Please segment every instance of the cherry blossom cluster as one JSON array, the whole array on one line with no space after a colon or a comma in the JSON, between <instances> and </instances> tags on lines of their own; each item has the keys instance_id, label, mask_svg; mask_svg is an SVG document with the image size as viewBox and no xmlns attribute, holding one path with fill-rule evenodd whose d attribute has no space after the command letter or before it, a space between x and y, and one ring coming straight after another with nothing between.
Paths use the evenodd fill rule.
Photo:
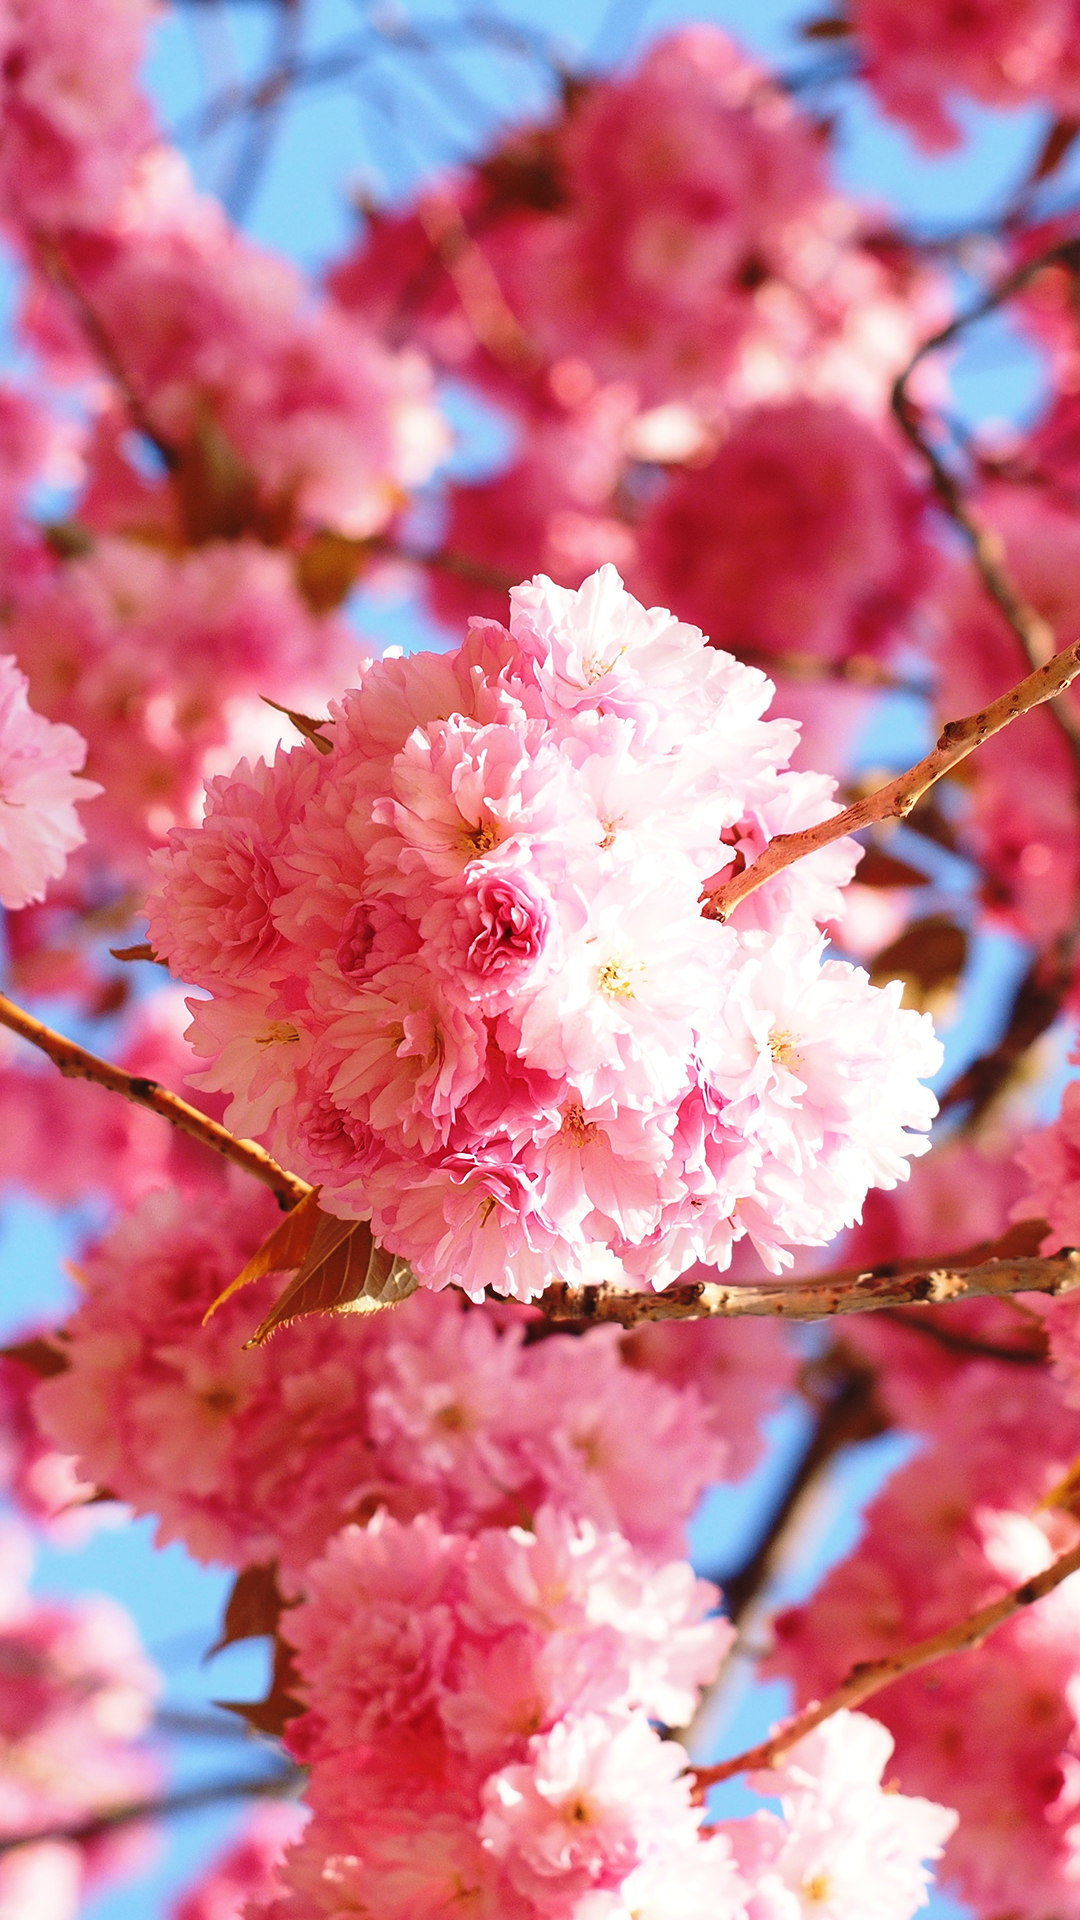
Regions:
<instances>
[{"instance_id":1,"label":"cherry blossom cluster","mask_svg":"<svg viewBox=\"0 0 1080 1920\"><path fill-rule=\"evenodd\" d=\"M820 1697L859 1660L873 1659L941 1629L1038 1572L1077 1534L1075 1522L1053 1508L1033 1511L1062 1479L1080 1449L1080 1418L1040 1366L939 1356L940 1376L920 1376L909 1352L899 1358L897 1412L926 1434L930 1449L901 1470L869 1509L859 1550L831 1573L807 1606L779 1616L771 1670L792 1676L800 1702ZM1080 1839L1076 1789L1077 1718L1074 1676L1080 1652L1080 1598L1067 1582L1040 1605L1006 1625L977 1651L903 1679L874 1701L874 1713L896 1740L895 1771L903 1791L948 1796L961 1819L943 1860L943 1878L981 1914L1014 1913L1024 1920L1073 1911Z\"/></svg>"},{"instance_id":2,"label":"cherry blossom cluster","mask_svg":"<svg viewBox=\"0 0 1080 1920\"><path fill-rule=\"evenodd\" d=\"M539 569L572 587L603 561L614 563L640 599L673 605L721 644L780 666L857 659L912 639L935 566L925 530L925 495L887 418L888 384L947 309L940 282L905 248L874 243L875 216L837 191L819 126L720 30L697 25L660 41L628 75L586 81L547 123L515 132L473 168L424 189L405 213L372 215L357 251L330 276L335 296L392 342L410 338L455 374L464 373L516 423L514 458L492 478L450 487L442 545L448 560L427 578L432 608L451 628L476 611L502 616L495 584L479 599L470 574L502 573L509 583ZM784 686L785 709L827 726L816 691L795 679Z\"/></svg>"},{"instance_id":3,"label":"cherry blossom cluster","mask_svg":"<svg viewBox=\"0 0 1080 1920\"><path fill-rule=\"evenodd\" d=\"M909 1916L925 1897L924 1859L936 1857L955 1820L942 1806L882 1794L877 1786L890 1746L881 1728L850 1715L795 1751L769 1792L783 1794L783 1818L768 1814L702 1835L703 1809L694 1804L684 1749L649 1723L681 1724L732 1634L727 1624L706 1616L711 1590L677 1562L643 1574L624 1540L541 1509L530 1530L498 1528L465 1540L420 1517L407 1527L387 1518L344 1531L310 1572L308 1597L287 1619L307 1712L290 1724L289 1743L312 1767L308 1793L314 1818L282 1869L287 1891L261 1910L279 1920L306 1920L368 1905L391 1919L437 1912L454 1889L481 1913L543 1918L732 1920L816 1897L845 1913L867 1871L881 1889L881 1913Z\"/></svg>"},{"instance_id":4,"label":"cherry blossom cluster","mask_svg":"<svg viewBox=\"0 0 1080 1920\"><path fill-rule=\"evenodd\" d=\"M724 1265L744 1235L778 1271L791 1244L823 1243L856 1216L868 1186L901 1180L935 1106L916 1076L933 1072L940 1056L928 1024L847 964L822 959L818 927L852 869L856 849L840 842L760 892L737 928L704 920L701 887L775 833L828 815L830 783L786 768L795 730L761 718L771 686L662 609L644 610L606 567L574 594L542 578L513 591L510 630L479 621L454 655L375 663L335 711L324 755L311 743L214 785L202 827L174 835L148 908L151 943L178 976L214 990L213 1001L193 1001L192 1045L213 1062L195 1084L231 1095L227 1124L269 1144L321 1187L330 1210L362 1219L432 1287L458 1283L479 1300L487 1286L527 1301L555 1277L578 1280L604 1252L660 1287L698 1259Z\"/></svg>"},{"instance_id":5,"label":"cherry blossom cluster","mask_svg":"<svg viewBox=\"0 0 1080 1920\"><path fill-rule=\"evenodd\" d=\"M196 1557L240 1567L278 1561L284 1581L296 1588L307 1564L344 1522L384 1507L403 1519L424 1508L459 1530L520 1520L544 1502L625 1536L645 1555L683 1553L685 1524L706 1484L747 1471L756 1456L758 1424L790 1383L795 1360L774 1328L659 1329L637 1336L624 1357L614 1327L525 1343L528 1321L468 1311L460 1295L423 1296L374 1321L305 1319L262 1348L243 1350L252 1310L240 1295L203 1325L207 1310L264 1237L274 1217L273 1202L248 1184L223 1193L152 1192L79 1262L86 1297L65 1325L57 1372L36 1389L35 1415L54 1444L47 1477L72 1483L78 1474L159 1520L160 1542L180 1538ZM42 1482L41 1439L28 1457L26 1439L15 1454L24 1486Z\"/></svg>"},{"instance_id":6,"label":"cherry blossom cluster","mask_svg":"<svg viewBox=\"0 0 1080 1920\"><path fill-rule=\"evenodd\" d=\"M989 106L1014 107L1034 99L1046 101L1062 118L1074 116L1080 106L1080 16L1074 0L988 0L972 8L954 8L944 0L852 0L851 16L865 73L886 112L907 123L923 146L933 149L958 145L963 138L955 109L956 95L964 93Z\"/></svg>"},{"instance_id":7,"label":"cherry blossom cluster","mask_svg":"<svg viewBox=\"0 0 1080 1920\"><path fill-rule=\"evenodd\" d=\"M179 152L164 141L138 77L155 11L145 0L95 0L75 10L53 0L9 0L0 13L0 223L25 272L18 335L33 364L29 389L4 388L0 550L5 627L36 711L82 736L87 773L105 792L84 823L90 840L69 870L69 920L85 947L105 901L126 917L145 886L145 857L174 824L198 818L204 778L276 743L282 727L262 698L290 707L319 706L350 677L356 642L335 612L360 566L364 540L388 528L446 450L448 438L423 352L389 347L277 255L244 238L214 200L197 192ZM20 930L27 968L52 971L49 987L93 994L102 970L60 962L55 926L36 914ZM69 503L48 530L26 516L27 499L42 483ZM9 907L34 902L61 867L44 854ZM67 851L82 837L67 822L57 836Z\"/></svg>"},{"instance_id":8,"label":"cherry blossom cluster","mask_svg":"<svg viewBox=\"0 0 1080 1920\"><path fill-rule=\"evenodd\" d=\"M27 680L11 655L0 657L0 905L13 910L44 898L49 882L62 876L69 855L86 837L76 805L101 794L100 785L78 778L86 759L86 742L71 726L51 723L27 704Z\"/></svg>"},{"instance_id":9,"label":"cherry blossom cluster","mask_svg":"<svg viewBox=\"0 0 1080 1920\"><path fill-rule=\"evenodd\" d=\"M33 1556L28 1540L6 1525L0 1537L0 1660L4 1677L0 1698L0 1838L6 1840L41 1833L46 1839L0 1856L0 1907L8 1914L51 1920L73 1920L87 1887L124 1867L125 1839L103 1832L81 1844L52 1836L108 1810L145 1799L156 1785L156 1765L140 1740L147 1727L158 1690L158 1677L140 1648L131 1619L111 1600L83 1598L74 1603L37 1600L26 1589Z\"/></svg>"}]
</instances>

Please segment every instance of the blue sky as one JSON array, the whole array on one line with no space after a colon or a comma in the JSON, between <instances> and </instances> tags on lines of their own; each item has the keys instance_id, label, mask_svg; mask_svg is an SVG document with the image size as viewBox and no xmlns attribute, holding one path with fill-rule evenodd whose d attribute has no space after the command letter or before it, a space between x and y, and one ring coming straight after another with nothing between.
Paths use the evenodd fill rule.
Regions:
<instances>
[{"instance_id":1,"label":"blue sky","mask_svg":"<svg viewBox=\"0 0 1080 1920\"><path fill-rule=\"evenodd\" d=\"M444 0L367 8L349 0L307 0L304 52L339 78L301 91L284 111L245 221L253 235L315 270L347 243L353 224L349 196L402 197L423 173L474 152L485 137L517 114L542 111L551 84L545 61L493 48L490 37L446 48L444 34L456 11ZM43 1551L37 1577L42 1590L107 1589L129 1605L167 1678L171 1705L258 1693L264 1664L261 1647L235 1649L206 1669L201 1651L213 1636L229 1580L217 1571L196 1568L178 1548L154 1551L149 1522L99 1533L81 1552ZM902 133L882 123L860 90L845 84L821 97L838 117L838 166L842 182L863 197L889 204L921 230L935 233L979 222L1000 207L1040 145L1045 123L1036 112L1007 117L966 110L971 142L957 155L928 162ZM815 8L812 0L716 0L700 7L597 0L508 0L488 17L521 25L571 67L607 66L669 27L694 19L718 23L786 72L799 73L825 57L792 31ZM192 138L209 77L216 89L259 70L272 32L270 9L249 1L220 10L206 3L165 16L147 72L164 122L185 138L204 184L221 191L242 183L245 156L233 122L201 144ZM80 1225L16 1201L0 1217L0 1298L5 1329L61 1309L72 1292L62 1266ZM956 408L970 418L1023 418L1037 402L1040 376L1033 356L1001 320L982 328L955 370ZM701 1564L736 1561L799 1442L804 1416L793 1408L773 1422L770 1457L751 1483L709 1497L694 1529ZM168 1891L187 1878L237 1818L225 1811L179 1822L143 1877L92 1902L93 1920L155 1920L167 1911ZM856 1538L859 1508L909 1444L889 1435L844 1460L786 1598L794 1598ZM968 1012L949 1038L951 1070L981 1047L1026 956L1014 943L997 938L978 943ZM414 604L360 601L356 618L378 641L421 646L432 637ZM919 751L921 715L898 702L881 714L867 755L901 764ZM183 1777L204 1778L262 1764L258 1747L222 1739L185 1750ZM723 1735L726 1748L755 1737L783 1705L777 1688L746 1693ZM489 460L497 433L490 422L463 409L464 460ZM408 45L418 22L439 45L430 53ZM959 1911L939 1896L932 1911L943 1916ZM743 1789L732 1786L730 1807L738 1808Z\"/></svg>"}]
</instances>

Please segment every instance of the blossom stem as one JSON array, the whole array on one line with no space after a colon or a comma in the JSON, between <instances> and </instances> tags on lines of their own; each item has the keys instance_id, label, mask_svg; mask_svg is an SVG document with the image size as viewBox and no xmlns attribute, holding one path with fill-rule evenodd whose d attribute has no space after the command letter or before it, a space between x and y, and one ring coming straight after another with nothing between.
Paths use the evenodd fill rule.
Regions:
<instances>
[{"instance_id":1,"label":"blossom stem","mask_svg":"<svg viewBox=\"0 0 1080 1920\"><path fill-rule=\"evenodd\" d=\"M311 1189L306 1181L283 1168L256 1142L236 1138L229 1130L153 1080L133 1074L98 1057L34 1017L0 993L0 1022L46 1054L66 1077L88 1079L153 1112L252 1175L272 1190L283 1211L296 1206Z\"/></svg>"},{"instance_id":2,"label":"blossom stem","mask_svg":"<svg viewBox=\"0 0 1080 1920\"><path fill-rule=\"evenodd\" d=\"M821 1701L812 1703L761 1744L714 1766L694 1769L699 1788L705 1789L742 1772L774 1767L795 1744L838 1711L854 1708L898 1679L949 1654L976 1648L995 1628L1040 1599L1080 1569L1080 1543L1054 1561L1050 1567L973 1614L934 1635L879 1659L856 1663L842 1683Z\"/></svg>"},{"instance_id":3,"label":"blossom stem","mask_svg":"<svg viewBox=\"0 0 1080 1920\"><path fill-rule=\"evenodd\" d=\"M675 1283L662 1292L629 1293L608 1285L573 1287L560 1283L547 1288L538 1304L553 1322L637 1324L644 1321L773 1316L796 1321L814 1321L840 1314L953 1302L962 1298L998 1297L1027 1292L1058 1296L1080 1287L1080 1250L1066 1249L1052 1256L995 1258L970 1267L921 1264L897 1272L896 1263L867 1271L850 1270L799 1281L727 1286L713 1282Z\"/></svg>"},{"instance_id":4,"label":"blossom stem","mask_svg":"<svg viewBox=\"0 0 1080 1920\"><path fill-rule=\"evenodd\" d=\"M704 897L703 914L708 919L727 920L737 905L770 878L813 851L880 822L905 818L925 792L986 740L1020 716L1062 693L1080 673L1080 646L1080 641L1061 651L975 715L946 723L932 752L910 769L833 817L800 832L776 836L752 864Z\"/></svg>"}]
</instances>

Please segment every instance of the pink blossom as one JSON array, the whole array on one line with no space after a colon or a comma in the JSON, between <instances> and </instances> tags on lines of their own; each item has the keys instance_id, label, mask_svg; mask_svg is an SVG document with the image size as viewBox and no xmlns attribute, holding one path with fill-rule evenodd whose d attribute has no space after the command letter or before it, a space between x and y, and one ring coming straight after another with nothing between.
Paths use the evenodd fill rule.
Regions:
<instances>
[{"instance_id":1,"label":"pink blossom","mask_svg":"<svg viewBox=\"0 0 1080 1920\"><path fill-rule=\"evenodd\" d=\"M694 26L659 42L632 75L590 89L567 121L559 142L567 212L534 224L511 266L508 286L520 300L530 334L554 357L574 351L605 377L634 378L649 404L706 386L726 369L755 312L755 294L773 277L782 278L792 253L792 231L825 195L821 153L811 129L728 37L710 26Z\"/></svg>"},{"instance_id":2,"label":"pink blossom","mask_svg":"<svg viewBox=\"0 0 1080 1920\"><path fill-rule=\"evenodd\" d=\"M856 1554L832 1571L809 1604L780 1616L771 1668L793 1674L799 1699L818 1698L859 1659L870 1659L939 1629L998 1596L1049 1564L1061 1534L1057 1516L1032 1510L1066 1472L1080 1440L1078 1417L1047 1373L979 1360L929 1401L933 1449L901 1470L867 1513L865 1535ZM875 1713L896 1739L896 1773L903 1789L950 1801L961 1817L943 1861L945 1880L982 1912L1014 1912L1026 1920L1069 1906L1076 1874L1075 1706L1069 1676L1077 1656L1077 1598L1069 1582L1007 1626L977 1651L905 1679L875 1700Z\"/></svg>"},{"instance_id":3,"label":"pink blossom","mask_svg":"<svg viewBox=\"0 0 1080 1920\"><path fill-rule=\"evenodd\" d=\"M727 1448L720 1478L740 1479L752 1470L763 1448L760 1425L766 1414L774 1410L793 1385L799 1360L786 1330L777 1320L647 1322L633 1329L622 1341L623 1360L675 1386L696 1388L711 1428ZM686 1278L707 1277L705 1268L698 1276L692 1269Z\"/></svg>"},{"instance_id":4,"label":"pink blossom","mask_svg":"<svg viewBox=\"0 0 1080 1920\"><path fill-rule=\"evenodd\" d=\"M730 1839L736 1861L754 1888L753 1915L778 1920L820 1912L857 1920L907 1920L926 1902L931 1876L924 1863L938 1859L958 1820L951 1808L901 1794L879 1784L894 1746L890 1734L866 1715L841 1711L792 1748L776 1771L750 1777L758 1793L779 1797L784 1819L765 1813L720 1828Z\"/></svg>"},{"instance_id":5,"label":"pink blossom","mask_svg":"<svg viewBox=\"0 0 1080 1920\"><path fill-rule=\"evenodd\" d=\"M255 1353L241 1350L253 1309L241 1295L203 1327L202 1316L272 1225L272 1204L255 1191L215 1193L203 1186L193 1214L190 1193L154 1193L81 1260L88 1293L65 1330L66 1369L37 1390L34 1416L85 1478L105 1485L139 1511L159 1514L163 1538L180 1537L197 1556L240 1565L279 1558L290 1580L345 1520L383 1504L404 1517L426 1508L455 1530L512 1522L550 1502L583 1521L622 1533L652 1561L684 1552L684 1527L707 1482L723 1469L725 1450L695 1388L623 1365L617 1331L598 1328L580 1340L563 1334L526 1348L518 1322L500 1328L488 1312L468 1310L458 1293L429 1294L368 1325L352 1319L298 1324ZM28 1478L44 1445L21 1391L12 1413L21 1479Z\"/></svg>"},{"instance_id":6,"label":"pink blossom","mask_svg":"<svg viewBox=\"0 0 1080 1920\"><path fill-rule=\"evenodd\" d=\"M863 45L867 76L886 111L910 125L923 147L938 149L956 145L962 138L951 108L955 93L965 92L991 107L1015 107L1030 99L1043 99L1063 116L1074 112L1080 99L1080 48L1074 11L1068 0L979 0L975 6L955 9L933 0L855 0L853 23Z\"/></svg>"},{"instance_id":7,"label":"pink blossom","mask_svg":"<svg viewBox=\"0 0 1080 1920\"><path fill-rule=\"evenodd\" d=\"M3 68L3 91L0 103L0 202L5 222L18 233L27 228L92 227L111 216L131 167L153 135L148 106L137 88L137 75L153 13L149 0L94 0L73 10L61 0L6 0L0 19L0 58Z\"/></svg>"},{"instance_id":8,"label":"pink blossom","mask_svg":"<svg viewBox=\"0 0 1080 1920\"><path fill-rule=\"evenodd\" d=\"M78 1823L95 1813L143 1796L154 1778L148 1756L135 1744L147 1726L158 1685L157 1676L145 1658L128 1615L114 1601L84 1598L73 1604L33 1600L21 1586L27 1567L20 1539L9 1535L3 1541L5 1588L0 1615L0 1658L5 1676L0 1718L5 1763L0 1771L0 1831L9 1837Z\"/></svg>"},{"instance_id":9,"label":"pink blossom","mask_svg":"<svg viewBox=\"0 0 1080 1920\"><path fill-rule=\"evenodd\" d=\"M77 778L86 760L86 743L71 726L52 724L27 704L28 682L11 655L0 657L0 903L9 908L19 908L44 897L49 880L62 875L68 854L87 837L75 810L77 802L94 798L103 791L95 782Z\"/></svg>"},{"instance_id":10,"label":"pink blossom","mask_svg":"<svg viewBox=\"0 0 1080 1920\"><path fill-rule=\"evenodd\" d=\"M85 556L51 568L19 595L11 626L12 643L29 678L31 700L49 718L77 729L88 741L88 770L106 790L87 817L94 863L145 879L146 852L165 840L171 827L191 824L201 813L203 777L222 770L215 753L231 768L244 748L237 736L246 720L242 702L265 693L287 705L302 704L320 673L334 678L352 652L336 619L316 619L300 599L287 558L249 541L214 542L176 559L137 541L108 537Z\"/></svg>"},{"instance_id":11,"label":"pink blossom","mask_svg":"<svg viewBox=\"0 0 1080 1920\"><path fill-rule=\"evenodd\" d=\"M259 1807L248 1818L238 1839L214 1860L195 1885L188 1890L171 1910L170 1920L242 1920L248 1901L269 1899L281 1888L277 1871L286 1846L296 1837L302 1822L298 1807L270 1804Z\"/></svg>"},{"instance_id":12,"label":"pink blossom","mask_svg":"<svg viewBox=\"0 0 1080 1920\"><path fill-rule=\"evenodd\" d=\"M554 906L542 882L526 869L503 864L484 866L477 864L477 872L467 875L459 893L438 901L420 927L437 960L444 953L442 965L448 977L486 1009L496 1013L513 1002L515 995L534 983L541 972L548 972L559 963Z\"/></svg>"},{"instance_id":13,"label":"pink blossom","mask_svg":"<svg viewBox=\"0 0 1080 1920\"><path fill-rule=\"evenodd\" d=\"M565 586L576 587L598 567L610 561L626 576L632 573L637 547L635 532L620 513L616 490L630 457L633 417L637 410L637 391L626 382L597 385L583 360L575 363L588 390L584 398L532 422L520 459L491 480L452 488L444 544L451 553L476 559L477 564L516 580L538 570ZM434 612L441 621L454 626L478 610L502 618L506 595L442 569L432 571L428 588Z\"/></svg>"},{"instance_id":14,"label":"pink blossom","mask_svg":"<svg viewBox=\"0 0 1080 1920\"><path fill-rule=\"evenodd\" d=\"M202 448L226 463L218 500L212 493L185 503L193 540L261 528L278 536L298 517L307 526L333 525L349 536L364 536L386 524L403 490L425 478L446 447L445 429L433 404L429 370L416 351L388 352L363 327L326 301L314 302L286 260L257 247L232 227L219 204L198 195L176 149L157 148L134 170L111 222L86 242L72 241L67 256L70 271L106 329L125 340L125 369L159 438L170 447ZM42 287L28 320L57 375L83 374L88 348L56 290ZM123 325L132 310L141 316L138 328Z\"/></svg>"},{"instance_id":15,"label":"pink blossom","mask_svg":"<svg viewBox=\"0 0 1080 1920\"><path fill-rule=\"evenodd\" d=\"M711 635L713 643L768 662L809 655L836 661L870 651L902 633L933 574L923 526L924 501L889 438L850 409L796 398L783 404L756 408L739 419L710 465L692 467L674 476L641 527L641 580L650 596L672 604Z\"/></svg>"},{"instance_id":16,"label":"pink blossom","mask_svg":"<svg viewBox=\"0 0 1080 1920\"><path fill-rule=\"evenodd\" d=\"M0 1070L0 1180L55 1206L67 1206L89 1194L101 1194L126 1206L151 1189L175 1183L187 1190L211 1185L225 1172L219 1158L148 1110L120 1100L90 1081L62 1079L42 1063L18 1055ZM169 989L137 1003L118 1034L114 1052L120 1066L192 1098L186 1079L199 1062L182 1037L189 1018L181 990ZM195 1095L193 1103L220 1118L221 1102Z\"/></svg>"},{"instance_id":17,"label":"pink blossom","mask_svg":"<svg viewBox=\"0 0 1080 1920\"><path fill-rule=\"evenodd\" d=\"M1029 1177L1030 1189L1012 1210L1015 1218L1041 1218L1047 1220L1050 1230L1039 1246L1044 1254L1080 1244L1080 1081L1070 1081L1063 1092L1060 1115L1052 1125L1026 1137L1017 1155L1017 1162Z\"/></svg>"},{"instance_id":18,"label":"pink blossom","mask_svg":"<svg viewBox=\"0 0 1080 1920\"><path fill-rule=\"evenodd\" d=\"M631 1718L620 1724L605 1716L589 1715L561 1722L548 1734L534 1737L527 1761L505 1768L487 1781L481 1831L484 1843L504 1865L512 1883L532 1900L538 1912L563 1910L566 1898L595 1887L617 1887L651 1850L655 1835L692 1834L702 1815L691 1807L688 1780L679 1778L684 1756L676 1743L662 1743L642 1719Z\"/></svg>"},{"instance_id":19,"label":"pink blossom","mask_svg":"<svg viewBox=\"0 0 1080 1920\"><path fill-rule=\"evenodd\" d=\"M96 1489L80 1479L74 1459L50 1446L34 1416L32 1400L39 1379L35 1369L16 1357L0 1356L0 1484L20 1512L62 1542L78 1543L85 1535L89 1516L84 1507ZM27 1330L22 1340L43 1337Z\"/></svg>"},{"instance_id":20,"label":"pink blossom","mask_svg":"<svg viewBox=\"0 0 1080 1920\"><path fill-rule=\"evenodd\" d=\"M82 1470L139 1511L157 1514L161 1542L179 1537L198 1558L236 1564L283 1559L287 1566L300 1567L345 1518L370 1477L370 1453L357 1395L360 1355L354 1331L335 1322L304 1322L263 1351L242 1350L250 1310L234 1301L203 1329L202 1316L274 1224L273 1202L252 1186L217 1200L202 1196L196 1209L176 1191L152 1194L83 1260L87 1296L67 1325L69 1369L40 1386L35 1407L47 1434L82 1461Z\"/></svg>"},{"instance_id":21,"label":"pink blossom","mask_svg":"<svg viewBox=\"0 0 1080 1920\"><path fill-rule=\"evenodd\" d=\"M210 781L203 831L174 829L170 837L178 895L178 912L167 920L169 949L161 954L177 977L231 975L273 977L275 954L282 944L272 913L278 886L272 863L284 815L303 802L305 791L315 785L315 748L309 754L283 755L285 777L275 784L272 770L259 761L253 770L242 760L228 777ZM151 946L155 939L155 919L151 917L148 930Z\"/></svg>"}]
</instances>

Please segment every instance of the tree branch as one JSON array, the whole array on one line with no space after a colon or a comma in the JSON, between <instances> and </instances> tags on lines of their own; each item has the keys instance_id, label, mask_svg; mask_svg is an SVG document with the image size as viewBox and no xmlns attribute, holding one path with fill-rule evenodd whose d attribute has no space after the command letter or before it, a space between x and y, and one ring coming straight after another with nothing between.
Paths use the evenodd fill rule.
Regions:
<instances>
[{"instance_id":1,"label":"tree branch","mask_svg":"<svg viewBox=\"0 0 1080 1920\"><path fill-rule=\"evenodd\" d=\"M236 1138L229 1130L153 1080L133 1074L98 1057L52 1029L0 993L0 1022L46 1054L66 1077L82 1078L96 1083L153 1112L253 1176L271 1189L283 1211L296 1206L311 1190L308 1183L280 1166L258 1143Z\"/></svg>"},{"instance_id":2,"label":"tree branch","mask_svg":"<svg viewBox=\"0 0 1080 1920\"><path fill-rule=\"evenodd\" d=\"M110 332L78 283L60 246L52 236L40 231L33 235L35 249L41 270L65 295L90 345L120 393L132 424L156 449L169 473L174 473L180 464L179 450L162 437L133 385Z\"/></svg>"},{"instance_id":3,"label":"tree branch","mask_svg":"<svg viewBox=\"0 0 1080 1920\"><path fill-rule=\"evenodd\" d=\"M60 1842L88 1844L121 1826L174 1816L239 1799L288 1797L299 1787L305 1777L299 1768L290 1767L276 1772L244 1777L232 1777L138 1802L128 1803L95 1815L79 1823L0 1837L0 1857L23 1847Z\"/></svg>"},{"instance_id":4,"label":"tree branch","mask_svg":"<svg viewBox=\"0 0 1080 1920\"><path fill-rule=\"evenodd\" d=\"M842 1683L821 1702L812 1703L761 1744L715 1766L694 1769L699 1789L705 1789L741 1772L761 1770L776 1766L791 1747L839 1710L853 1708L902 1677L949 1654L977 1647L992 1631L1019 1612L1036 1602L1080 1569L1080 1545L1076 1546L1039 1574L960 1622L893 1654L856 1664Z\"/></svg>"},{"instance_id":5,"label":"tree branch","mask_svg":"<svg viewBox=\"0 0 1080 1920\"><path fill-rule=\"evenodd\" d=\"M1057 1018L1074 978L1076 951L1080 929L1074 919L1074 925L1037 956L1017 989L1005 1029L996 1046L970 1063L940 1096L939 1107L941 1114L960 1106L967 1106L964 1127L971 1128L1002 1091L1022 1061Z\"/></svg>"},{"instance_id":6,"label":"tree branch","mask_svg":"<svg viewBox=\"0 0 1080 1920\"><path fill-rule=\"evenodd\" d=\"M786 1537L797 1522L807 1496L837 1454L849 1445L875 1437L889 1428L889 1418L876 1397L876 1374L841 1350L834 1350L817 1364L811 1386L819 1387L817 1418L770 1513L763 1524L757 1543L742 1564L726 1575L722 1572L710 1573L722 1590L724 1609L732 1623L738 1627L761 1592L769 1586Z\"/></svg>"},{"instance_id":7,"label":"tree branch","mask_svg":"<svg viewBox=\"0 0 1080 1920\"><path fill-rule=\"evenodd\" d=\"M1051 626L1023 597L1008 568L1004 541L996 529L983 525L966 500L961 486L923 430L921 411L908 394L908 384L917 367L928 354L952 343L970 326L985 317L1018 292L1043 268L1054 263L1080 269L1080 244L1073 240L1051 249L1026 264L988 293L979 303L922 344L892 386L891 407L902 432L928 468L936 498L968 542L981 581L1018 640L1032 669L1043 665L1055 652L1056 638ZM1080 720L1055 698L1052 709L1080 772Z\"/></svg>"},{"instance_id":8,"label":"tree branch","mask_svg":"<svg viewBox=\"0 0 1080 1920\"><path fill-rule=\"evenodd\" d=\"M912 1266L897 1273L895 1265L863 1272L847 1271L801 1281L726 1286L715 1282L676 1283L662 1292L624 1292L608 1284L573 1288L561 1282L547 1289L537 1303L552 1322L613 1323L628 1327L646 1321L773 1316L796 1321L812 1321L848 1313L1030 1292L1056 1297L1080 1287L1080 1251L1068 1249L1052 1256L997 1258L966 1268L962 1265Z\"/></svg>"},{"instance_id":9,"label":"tree branch","mask_svg":"<svg viewBox=\"0 0 1080 1920\"><path fill-rule=\"evenodd\" d=\"M1054 656L980 712L945 725L932 752L906 772L828 820L800 832L777 836L750 865L704 897L703 917L725 921L737 905L770 878L809 853L877 823L905 818L925 792L950 770L1011 721L1062 693L1080 673L1080 646L1078 642Z\"/></svg>"}]
</instances>

